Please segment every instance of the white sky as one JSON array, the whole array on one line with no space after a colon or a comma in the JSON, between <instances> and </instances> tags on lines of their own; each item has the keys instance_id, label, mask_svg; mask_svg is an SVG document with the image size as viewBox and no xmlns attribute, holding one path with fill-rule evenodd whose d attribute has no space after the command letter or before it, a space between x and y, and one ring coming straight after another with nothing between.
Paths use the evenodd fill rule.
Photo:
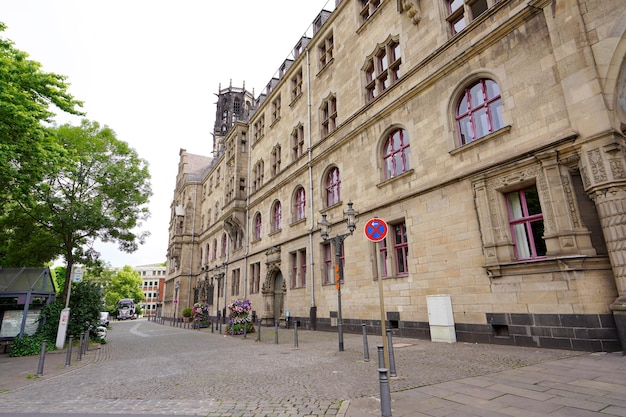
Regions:
<instances>
[{"instance_id":1,"label":"white sky","mask_svg":"<svg viewBox=\"0 0 626 417\"><path fill-rule=\"evenodd\" d=\"M13 41L16 48L28 53L31 59L41 63L44 71L67 75L71 93L84 103L87 118L108 126L115 131L118 139L126 142L138 152L139 156L149 162L153 195L150 204L151 217L140 229L152 232L147 242L132 254L121 253L115 245L96 245L104 261L115 267L127 265L135 266L164 262L166 258L170 209L181 147L192 153L210 156L215 115L215 100L219 85L240 87L244 84L258 96L321 10L334 10L334 0L105 0L0 0L0 19L8 28L0 36ZM79 124L79 119L57 117L58 123Z\"/></svg>"}]
</instances>

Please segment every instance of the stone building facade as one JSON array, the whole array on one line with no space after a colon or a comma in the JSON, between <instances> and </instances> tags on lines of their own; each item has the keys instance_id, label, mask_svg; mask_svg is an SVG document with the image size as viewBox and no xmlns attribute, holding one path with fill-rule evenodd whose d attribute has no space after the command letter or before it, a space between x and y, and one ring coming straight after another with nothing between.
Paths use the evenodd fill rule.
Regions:
<instances>
[{"instance_id":1,"label":"stone building facade","mask_svg":"<svg viewBox=\"0 0 626 417\"><path fill-rule=\"evenodd\" d=\"M141 278L142 282L141 289L145 297L141 304L143 315L145 317L155 317L159 316L159 311L162 305L163 299L166 271L166 266L162 264L150 264L146 265L141 265L134 268Z\"/></svg>"},{"instance_id":2,"label":"stone building facade","mask_svg":"<svg viewBox=\"0 0 626 417\"><path fill-rule=\"evenodd\" d=\"M451 307L455 340L593 351L620 350L620 339L610 305L626 292L626 3L619 0L341 0L321 11L258 98L243 88L220 88L212 158L181 152L171 212L164 316L180 316L180 309L197 301L210 303L214 315L235 299L248 298L259 318L269 324L291 318L312 329L360 332L362 323L377 332L383 317L397 335L430 338L436 318L428 306L429 297L444 296ZM319 234L322 215L331 224L330 238L348 233L345 216L349 201L358 213L356 231L344 239L339 251ZM365 237L364 225L375 217L385 221L387 236L377 243ZM335 259L340 259L341 284L336 286Z\"/></svg>"}]
</instances>

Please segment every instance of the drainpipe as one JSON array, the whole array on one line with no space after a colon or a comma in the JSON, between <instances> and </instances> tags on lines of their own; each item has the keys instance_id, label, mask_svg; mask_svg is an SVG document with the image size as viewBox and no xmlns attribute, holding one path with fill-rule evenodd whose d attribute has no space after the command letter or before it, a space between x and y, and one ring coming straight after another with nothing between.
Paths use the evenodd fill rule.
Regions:
<instances>
[{"instance_id":1,"label":"drainpipe","mask_svg":"<svg viewBox=\"0 0 626 417\"><path fill-rule=\"evenodd\" d=\"M314 192L311 160L312 162L311 113L310 64L310 56L309 49L307 46L306 53L306 65L307 87L307 124L308 146L307 152L308 156L309 196L310 215L309 238L309 263L311 296L310 305L310 330L316 330L317 312L317 308L315 302L314 258L313 253L313 234L315 226L314 216L313 193Z\"/></svg>"},{"instance_id":2,"label":"drainpipe","mask_svg":"<svg viewBox=\"0 0 626 417\"><path fill-rule=\"evenodd\" d=\"M187 303L187 307L190 307L191 295L191 289L193 261L193 257L195 234L195 224L197 209L197 192L199 183L195 181L194 200L195 198L192 223L191 244L190 258L189 269L190 267L189 273L188 292Z\"/></svg>"}]
</instances>

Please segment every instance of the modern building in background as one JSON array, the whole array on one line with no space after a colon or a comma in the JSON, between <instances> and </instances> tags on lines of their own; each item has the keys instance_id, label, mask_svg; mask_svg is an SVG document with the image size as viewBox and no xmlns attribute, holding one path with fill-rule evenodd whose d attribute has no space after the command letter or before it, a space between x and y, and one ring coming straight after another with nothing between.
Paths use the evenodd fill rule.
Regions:
<instances>
[{"instance_id":1,"label":"modern building in background","mask_svg":"<svg viewBox=\"0 0 626 417\"><path fill-rule=\"evenodd\" d=\"M182 149L172 202L163 315L173 319L196 301L209 303L212 315L227 313L225 306L236 299L249 298L257 316L267 325L290 318L311 329L360 332L362 323L376 333L384 320L397 336L593 351L620 350L619 319L611 307L626 291L626 8L624 0L342 0L325 7L300 39L257 98L243 87L219 88L211 156L193 155ZM356 214L356 224L353 234L347 219Z\"/></svg>"},{"instance_id":2,"label":"modern building in background","mask_svg":"<svg viewBox=\"0 0 626 417\"><path fill-rule=\"evenodd\" d=\"M145 298L140 304L144 317L155 317L159 316L160 309L162 305L164 293L164 288L166 272L166 266L163 264L151 264L134 267L135 271L139 274L142 280L142 284L141 289L145 296Z\"/></svg>"}]
</instances>

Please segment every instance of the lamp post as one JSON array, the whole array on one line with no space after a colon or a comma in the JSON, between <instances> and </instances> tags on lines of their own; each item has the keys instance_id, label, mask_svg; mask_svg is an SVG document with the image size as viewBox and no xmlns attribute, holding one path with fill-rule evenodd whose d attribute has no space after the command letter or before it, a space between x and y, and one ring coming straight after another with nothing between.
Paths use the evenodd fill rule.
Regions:
<instances>
[{"instance_id":1,"label":"lamp post","mask_svg":"<svg viewBox=\"0 0 626 417\"><path fill-rule=\"evenodd\" d=\"M220 313L219 298L220 290L222 279L224 278L225 274L226 262L216 266L213 270L217 271L215 278L217 281L217 294L216 309L216 313L219 324L219 329L220 335L222 330L222 321L224 317L220 318L221 312Z\"/></svg>"},{"instance_id":2,"label":"lamp post","mask_svg":"<svg viewBox=\"0 0 626 417\"><path fill-rule=\"evenodd\" d=\"M321 226L320 233L323 240L331 242L334 246L335 258L335 282L337 291L338 303L337 321L339 344L339 351L344 351L342 320L341 289L341 282L343 279L343 266L341 262L342 243L347 237L352 235L356 227L356 219L358 212L353 209L353 203L348 201L348 210L343 212L344 216L347 222L348 233L338 235L334 237L329 237L329 233L331 228L331 224L327 219L327 214L322 214L322 220L317 223Z\"/></svg>"}]
</instances>

